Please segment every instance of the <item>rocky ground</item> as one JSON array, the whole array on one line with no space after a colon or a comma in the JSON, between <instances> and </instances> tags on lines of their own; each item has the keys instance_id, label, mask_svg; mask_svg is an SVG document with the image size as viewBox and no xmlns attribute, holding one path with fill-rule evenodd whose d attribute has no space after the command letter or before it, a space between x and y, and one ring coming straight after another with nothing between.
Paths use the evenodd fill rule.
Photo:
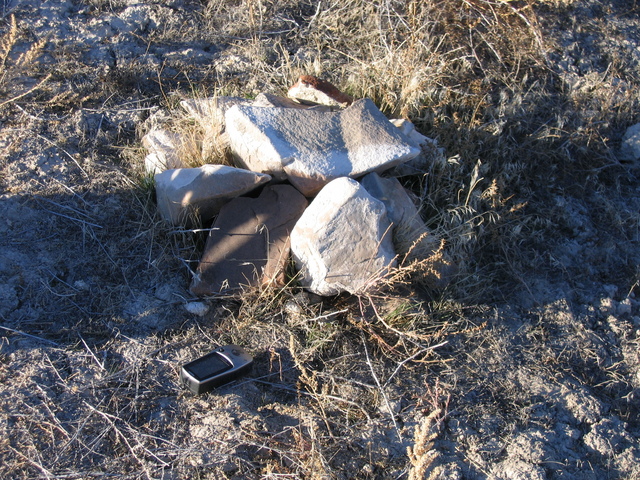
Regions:
<instances>
[{"instance_id":1,"label":"rocky ground","mask_svg":"<svg viewBox=\"0 0 640 480\"><path fill-rule=\"evenodd\" d=\"M513 75L513 85L479 98L470 110L494 108L495 117L477 122L477 132L447 134L460 113L439 105L414 121L424 134L440 140L450 160L411 185L437 219L427 222L444 233L461 273L444 292L435 292L414 283L415 272L366 297L311 298L294 286L276 291L250 291L244 297L202 302L186 291L204 242L201 234L175 229L158 220L151 181L142 174L141 138L149 115L177 110L180 99L217 93L253 96L261 92L282 93L305 68L339 83L346 64L340 33L323 14L325 8L347 23L356 7L379 21L401 18L394 2L345 3L232 1L6 0L0 2L2 62L0 85L0 474L4 478L257 478L640 479L639 233L640 190L638 165L619 155L624 129L638 121L640 22L635 1L459 2L455 11L477 16L476 26L506 7L545 54L540 71L551 72L559 111L544 117L543 79ZM179 366L216 346L231 343L243 345L257 360L250 376L205 396L194 397L178 384ZM538 156L494 167L502 160L486 149L469 156L465 138L488 145L497 137L516 140ZM335 46L314 54L314 27ZM509 64L496 42L476 51ZM383 108L390 101L371 86L349 93L371 94ZM475 75L485 79L487 64L471 55L460 62L478 62ZM518 137L531 118L546 118ZM540 141L548 142L546 153L536 153Z\"/></svg>"}]
</instances>

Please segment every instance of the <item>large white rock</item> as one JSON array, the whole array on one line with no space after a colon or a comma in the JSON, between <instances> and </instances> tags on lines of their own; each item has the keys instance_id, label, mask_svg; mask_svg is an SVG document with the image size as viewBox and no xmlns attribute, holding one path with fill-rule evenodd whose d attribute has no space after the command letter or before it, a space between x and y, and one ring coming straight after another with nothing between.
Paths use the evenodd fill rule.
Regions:
<instances>
[{"instance_id":1,"label":"large white rock","mask_svg":"<svg viewBox=\"0 0 640 480\"><path fill-rule=\"evenodd\" d=\"M179 150L182 140L178 134L161 129L151 129L142 139L142 144L150 152L145 159L145 169L148 174L154 175L165 170L180 168L184 166L179 156Z\"/></svg>"},{"instance_id":2,"label":"large white rock","mask_svg":"<svg viewBox=\"0 0 640 480\"><path fill-rule=\"evenodd\" d=\"M346 291L352 293L360 293L372 286L395 264L395 254L392 241L392 229L383 203L375 199L355 180L343 177L333 180L321 190L297 222L291 234L291 249L301 284L314 293L321 295L334 295Z\"/></svg>"},{"instance_id":3,"label":"large white rock","mask_svg":"<svg viewBox=\"0 0 640 480\"><path fill-rule=\"evenodd\" d=\"M261 93L253 100L231 96L217 96L202 98L187 99L180 102L180 104L187 113L202 127L206 134L213 132L217 133L225 129L225 115L228 110L235 105L242 105L260 107L295 108L302 109L308 109L312 108L322 111L331 111L330 107L305 105L288 98L266 93Z\"/></svg>"},{"instance_id":4,"label":"large white rock","mask_svg":"<svg viewBox=\"0 0 640 480\"><path fill-rule=\"evenodd\" d=\"M155 175L156 194L159 211L164 219L175 225L191 226L196 224L200 221L207 221L219 212L220 208L230 200L254 189L270 180L270 176L222 165L206 165L199 167L168 170Z\"/></svg>"},{"instance_id":5,"label":"large white rock","mask_svg":"<svg viewBox=\"0 0 640 480\"><path fill-rule=\"evenodd\" d=\"M414 158L421 150L398 129L392 125L384 115L368 98L353 103L350 107L338 112L327 112L286 108L266 108L238 105L229 109L226 114L226 124L232 151L242 166L253 171L270 174L280 179L286 178L306 196L313 196L325 185L332 180L341 177L356 178L372 171L383 171Z\"/></svg>"}]
</instances>

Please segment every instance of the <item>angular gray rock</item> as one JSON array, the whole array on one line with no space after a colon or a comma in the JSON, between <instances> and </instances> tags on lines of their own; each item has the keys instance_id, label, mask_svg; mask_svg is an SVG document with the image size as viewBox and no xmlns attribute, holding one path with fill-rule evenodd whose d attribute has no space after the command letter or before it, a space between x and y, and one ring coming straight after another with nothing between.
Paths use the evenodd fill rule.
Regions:
<instances>
[{"instance_id":1,"label":"angular gray rock","mask_svg":"<svg viewBox=\"0 0 640 480\"><path fill-rule=\"evenodd\" d=\"M436 164L441 165L446 162L444 154L444 149L438 146L437 141L423 135L416 130L413 123L404 119L391 119L390 122L398 128L413 142L413 144L421 149L421 153L417 156L409 161L397 166L390 171L391 175L397 177L424 174L432 165Z\"/></svg>"},{"instance_id":2,"label":"angular gray rock","mask_svg":"<svg viewBox=\"0 0 640 480\"><path fill-rule=\"evenodd\" d=\"M320 111L332 111L331 107L305 105L288 98L265 93L260 93L253 101L239 97L221 96L198 99L190 99L182 101L181 105L184 109L202 128L203 134L201 141L203 158L207 158L221 149L226 149L229 145L228 136L225 132L225 112L234 105L245 105L259 107L295 108L300 109L312 109Z\"/></svg>"},{"instance_id":3,"label":"angular gray rock","mask_svg":"<svg viewBox=\"0 0 640 480\"><path fill-rule=\"evenodd\" d=\"M299 276L300 283L314 293L321 295L334 295L342 292L359 293L374 285L379 278L388 272L389 268L395 265L395 254L392 241L392 229L383 203L373 197L355 180L343 177L329 182L318 194L298 221L291 234L291 250Z\"/></svg>"},{"instance_id":4,"label":"angular gray rock","mask_svg":"<svg viewBox=\"0 0 640 480\"><path fill-rule=\"evenodd\" d=\"M178 134L161 129L151 129L142 139L142 145L150 151L145 160L145 171L151 175L170 169L182 168L184 166L179 156L178 150L182 142L181 138Z\"/></svg>"},{"instance_id":5,"label":"angular gray rock","mask_svg":"<svg viewBox=\"0 0 640 480\"><path fill-rule=\"evenodd\" d=\"M412 246L417 242L433 245L429 250L436 250L440 242L432 237L421 218L418 210L404 188L396 178L384 178L375 173L371 173L361 179L361 183L370 195L384 203L389 221L394 225L394 242L397 253L404 255L408 253ZM424 252L424 248L419 249Z\"/></svg>"},{"instance_id":6,"label":"angular gray rock","mask_svg":"<svg viewBox=\"0 0 640 480\"><path fill-rule=\"evenodd\" d=\"M350 107L338 112L323 112L285 108L265 108L238 105L229 109L226 114L226 124L232 150L241 165L250 170L271 175L279 179L288 178L291 183L306 196L313 196L325 185L333 179L346 176L356 178L372 171L381 172L416 157L421 151L400 130L393 126L371 100L365 99L353 103Z\"/></svg>"},{"instance_id":7,"label":"angular gray rock","mask_svg":"<svg viewBox=\"0 0 640 480\"><path fill-rule=\"evenodd\" d=\"M191 286L191 293L200 296L209 296L237 291L245 286L251 286L259 284L271 284L279 286L284 285L284 272L290 256L289 235L299 217L307 206L308 202L297 190L288 185L271 185L264 188L258 198L238 197L223 207L214 223L214 227L207 240L204 253Z\"/></svg>"},{"instance_id":8,"label":"angular gray rock","mask_svg":"<svg viewBox=\"0 0 640 480\"><path fill-rule=\"evenodd\" d=\"M301 112L295 109L277 108L269 108L238 105L229 109L225 116L226 129L231 150L238 164L251 171L268 174L279 180L284 180L286 177L282 166L281 153L285 148L294 149L277 138L278 132L279 117L285 112Z\"/></svg>"},{"instance_id":9,"label":"angular gray rock","mask_svg":"<svg viewBox=\"0 0 640 480\"><path fill-rule=\"evenodd\" d=\"M410 261L431 258L430 270L423 280L433 288L444 288L451 280L456 271L456 267L444 252L438 252L442 240L431 233L422 220L418 210L406 190L396 178L384 178L375 173L371 173L361 179L361 183L370 195L383 202L386 208L388 217L393 226L393 239L396 252Z\"/></svg>"},{"instance_id":10,"label":"angular gray rock","mask_svg":"<svg viewBox=\"0 0 640 480\"><path fill-rule=\"evenodd\" d=\"M198 99L189 99L181 101L180 104L187 113L199 123L206 133L212 131L217 132L225 129L225 115L228 110L235 105L242 105L260 107L295 108L302 109L316 109L320 111L331 111L331 107L305 105L288 98L266 93L261 93L253 100L251 100L240 97L226 96L217 96Z\"/></svg>"},{"instance_id":11,"label":"angular gray rock","mask_svg":"<svg viewBox=\"0 0 640 480\"><path fill-rule=\"evenodd\" d=\"M156 193L158 208L163 218L173 224L189 227L210 219L219 212L220 208L231 199L246 193L269 181L270 176L222 165L205 165L197 168L187 168L167 170L155 175Z\"/></svg>"},{"instance_id":12,"label":"angular gray rock","mask_svg":"<svg viewBox=\"0 0 640 480\"><path fill-rule=\"evenodd\" d=\"M412 141L416 146L420 146L423 143L429 138L421 134L416 130L414 125L411 121L404 119L390 119L390 122L395 126Z\"/></svg>"}]
</instances>

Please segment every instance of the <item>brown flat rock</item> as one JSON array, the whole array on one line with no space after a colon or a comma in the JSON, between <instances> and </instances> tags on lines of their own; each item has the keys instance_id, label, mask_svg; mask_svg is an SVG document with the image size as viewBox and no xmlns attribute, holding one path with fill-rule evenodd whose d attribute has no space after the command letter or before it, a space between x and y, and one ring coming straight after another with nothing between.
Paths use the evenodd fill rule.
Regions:
<instances>
[{"instance_id":1,"label":"brown flat rock","mask_svg":"<svg viewBox=\"0 0 640 480\"><path fill-rule=\"evenodd\" d=\"M191 292L198 296L210 296L234 292L248 286L273 283L281 286L284 281L284 271L289 258L290 241L289 236L295 224L309 203L296 189L288 185L272 185L265 187L258 198L237 197L221 209L207 240L204 253L191 286Z\"/></svg>"}]
</instances>

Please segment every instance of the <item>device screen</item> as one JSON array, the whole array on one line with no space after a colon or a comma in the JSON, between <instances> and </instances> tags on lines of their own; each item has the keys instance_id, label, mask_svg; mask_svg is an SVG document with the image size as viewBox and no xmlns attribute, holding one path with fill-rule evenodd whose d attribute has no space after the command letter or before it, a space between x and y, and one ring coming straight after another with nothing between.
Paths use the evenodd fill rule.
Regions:
<instances>
[{"instance_id":1,"label":"device screen","mask_svg":"<svg viewBox=\"0 0 640 480\"><path fill-rule=\"evenodd\" d=\"M206 379L220 374L231 369L233 365L215 351L186 365L185 368L195 378L199 381L202 381Z\"/></svg>"}]
</instances>

